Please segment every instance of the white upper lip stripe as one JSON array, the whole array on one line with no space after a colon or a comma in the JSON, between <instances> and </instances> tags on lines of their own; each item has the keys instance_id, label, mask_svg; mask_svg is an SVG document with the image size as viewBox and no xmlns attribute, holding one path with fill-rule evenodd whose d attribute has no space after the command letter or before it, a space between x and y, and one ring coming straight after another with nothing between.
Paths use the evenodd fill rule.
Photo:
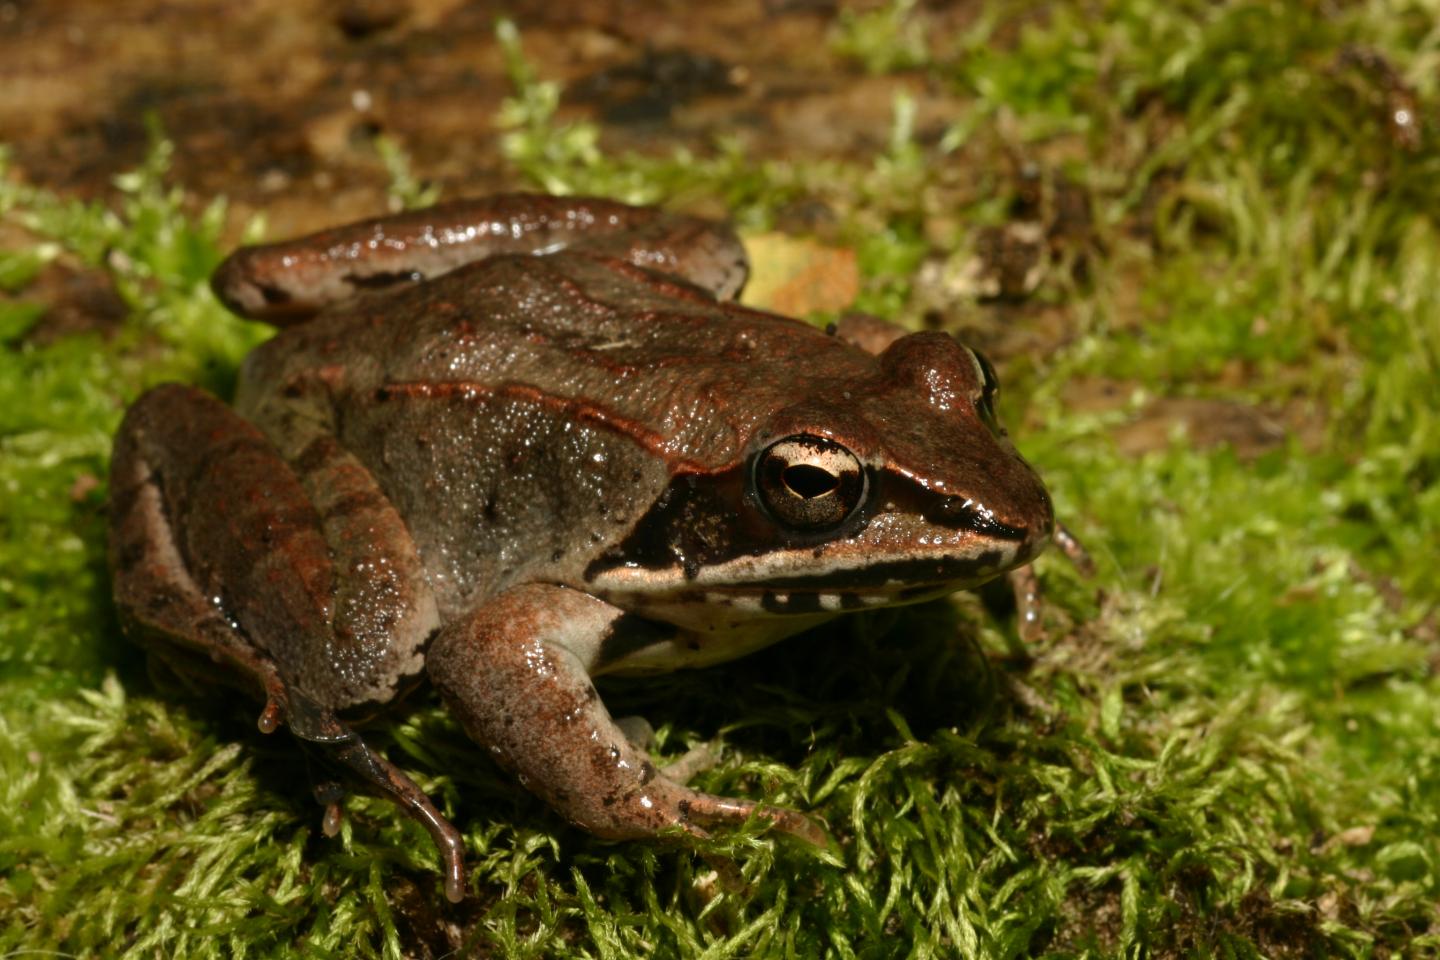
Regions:
<instances>
[{"instance_id":1,"label":"white upper lip stripe","mask_svg":"<svg viewBox=\"0 0 1440 960\"><path fill-rule=\"evenodd\" d=\"M700 569L694 578L686 579L681 563L666 568L618 567L610 569L596 577L595 584L599 588L614 587L637 583L674 580L698 588L716 588L741 590L765 588L767 580L787 579L787 589L813 589L823 592L833 592L836 588L818 582L827 575L868 569L892 562L917 561L956 562L977 561L990 553L996 556L994 568L1005 568L1015 556L1015 544L986 542L983 548L969 552L957 551L940 554L932 558L916 557L878 559L873 555L853 554L826 558L815 558L809 549L782 550L756 557L747 556ZM817 581L814 588L806 588L802 582L812 578ZM908 582L905 586L918 586L922 583ZM803 585L797 587L792 584L799 580Z\"/></svg>"}]
</instances>

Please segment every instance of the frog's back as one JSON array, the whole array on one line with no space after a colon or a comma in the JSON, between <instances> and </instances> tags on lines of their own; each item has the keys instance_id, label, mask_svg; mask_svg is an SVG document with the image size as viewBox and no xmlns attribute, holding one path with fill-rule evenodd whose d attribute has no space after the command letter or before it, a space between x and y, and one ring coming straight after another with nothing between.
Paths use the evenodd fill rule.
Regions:
<instances>
[{"instance_id":1,"label":"frog's back","mask_svg":"<svg viewBox=\"0 0 1440 960\"><path fill-rule=\"evenodd\" d=\"M400 331L390 345L389 381L529 386L554 398L567 398L586 408L591 416L622 423L670 456L712 466L733 460L756 421L813 389L812 381L866 377L875 360L804 323L714 300L707 292L620 261L564 253L553 257L497 257L469 271L421 288L429 329L423 337L407 341Z\"/></svg>"},{"instance_id":2,"label":"frog's back","mask_svg":"<svg viewBox=\"0 0 1440 960\"><path fill-rule=\"evenodd\" d=\"M621 262L580 253L495 257L425 283L354 302L280 334L248 363L241 401L263 422L263 408L301 381L323 379L336 434L372 472L405 518L433 575L442 604L460 608L514 582L537 578L579 584L587 564L626 534L679 473L719 472L740 461L751 433L775 411L816 392L873 376L875 359L803 323L717 301L701 289Z\"/></svg>"}]
</instances>

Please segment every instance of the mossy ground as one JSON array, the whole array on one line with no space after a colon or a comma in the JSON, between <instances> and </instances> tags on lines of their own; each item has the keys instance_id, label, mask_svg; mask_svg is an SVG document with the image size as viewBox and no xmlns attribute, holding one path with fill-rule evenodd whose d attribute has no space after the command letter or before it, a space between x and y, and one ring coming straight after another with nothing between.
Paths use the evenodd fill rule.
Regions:
<instances>
[{"instance_id":1,"label":"mossy ground","mask_svg":"<svg viewBox=\"0 0 1440 960\"><path fill-rule=\"evenodd\" d=\"M1415 956L1440 953L1440 643L1434 563L1440 552L1440 95L1440 35L1423 3L1111 2L994 7L963 37L930 37L913 2L836 19L835 56L953 88L970 107L942 129L918 130L903 98L887 147L857 163L778 162L723 143L708 157L606 156L589 127L555 124L555 91L531 74L507 28L517 92L502 121L517 182L638 199L719 198L751 232L764 231L787 206L820 199L835 213L833 233L860 253L863 307L914 324L938 321L994 344L1058 316L1064 331L1043 353L1004 349L1005 419L1100 564L1088 583L1055 556L1039 562L1052 617L1047 641L1025 651L976 598L857 618L720 669L610 688L612 708L654 720L665 757L713 736L728 758L698 785L813 810L833 828L836 851L817 854L752 830L684 848L602 844L564 826L489 766L428 698L370 731L466 831L472 897L456 909L442 903L429 840L386 803L357 799L339 839L324 840L293 745L254 733L253 709L188 694L120 641L108 606L103 531L107 450L124 404L153 382L179 378L225 392L241 356L265 331L227 318L205 290L224 216L164 185L164 146L103 205L83 205L0 179L0 211L35 239L0 252L0 604L0 952L154 956L427 955L738 957ZM985 233L1024 212L1051 225L1037 284L997 305L953 292ZM106 274L124 307L116 330L45 337L33 277L54 258ZM1034 186L1083 198L1079 233L1034 210ZM1277 425L1260 444L1224 428L1258 420ZM1008 173L1015 149L1039 161L1040 178ZM406 199L424 193L390 151ZM1160 439L1124 442L1148 422Z\"/></svg>"}]
</instances>

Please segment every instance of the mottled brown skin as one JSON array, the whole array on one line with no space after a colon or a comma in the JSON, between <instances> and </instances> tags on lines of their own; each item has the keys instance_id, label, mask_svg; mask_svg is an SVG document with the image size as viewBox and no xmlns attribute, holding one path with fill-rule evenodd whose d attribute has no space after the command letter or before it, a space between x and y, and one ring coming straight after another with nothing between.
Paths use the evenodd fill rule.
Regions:
<instances>
[{"instance_id":1,"label":"mottled brown skin","mask_svg":"<svg viewBox=\"0 0 1440 960\"><path fill-rule=\"evenodd\" d=\"M115 597L128 631L183 670L215 672L264 698L263 731L282 723L424 823L443 852L449 898L462 897L461 838L411 781L364 745L341 717L374 710L428 676L476 742L567 819L605 838L639 838L745 820L757 805L698 793L670 780L624 739L590 683L598 673L670 670L730 659L853 608L925 600L1028 564L1052 535L1050 498L992 418L993 375L983 360L945 334L908 334L872 318L847 318L833 334L726 301L744 283L744 249L723 225L597 200L515 196L465 202L236 253L215 275L217 290L232 308L288 326L246 360L234 409L192 388L165 385L139 399L120 427L112 470ZM822 843L819 827L790 810L758 809L783 830Z\"/></svg>"}]
</instances>

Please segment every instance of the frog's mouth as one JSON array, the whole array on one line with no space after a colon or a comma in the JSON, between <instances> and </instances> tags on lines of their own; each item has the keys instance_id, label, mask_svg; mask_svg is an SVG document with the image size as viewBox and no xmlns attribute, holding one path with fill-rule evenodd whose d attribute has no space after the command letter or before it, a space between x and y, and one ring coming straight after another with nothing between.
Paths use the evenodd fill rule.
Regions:
<instances>
[{"instance_id":1,"label":"frog's mouth","mask_svg":"<svg viewBox=\"0 0 1440 960\"><path fill-rule=\"evenodd\" d=\"M594 580L590 589L623 606L643 608L727 609L740 616L827 616L867 608L924 602L957 590L977 586L1032 558L1037 549L999 543L971 555L955 554L874 562L863 555L839 556L820 562L808 550L804 558L773 554L735 559L688 574L680 565L660 569L636 567L612 569ZM815 571L800 575L786 575L785 571L812 567Z\"/></svg>"},{"instance_id":2,"label":"frog's mouth","mask_svg":"<svg viewBox=\"0 0 1440 960\"><path fill-rule=\"evenodd\" d=\"M734 584L743 589L753 582L770 589L819 592L903 593L911 589L958 589L978 585L1027 560L1018 556L1019 551L1010 545L989 547L972 555L950 554L873 562L862 556L854 558L836 557L828 569L789 577L764 568L773 564L733 562L723 566L736 569L715 568L700 573L695 579L698 584L714 579Z\"/></svg>"}]
</instances>

